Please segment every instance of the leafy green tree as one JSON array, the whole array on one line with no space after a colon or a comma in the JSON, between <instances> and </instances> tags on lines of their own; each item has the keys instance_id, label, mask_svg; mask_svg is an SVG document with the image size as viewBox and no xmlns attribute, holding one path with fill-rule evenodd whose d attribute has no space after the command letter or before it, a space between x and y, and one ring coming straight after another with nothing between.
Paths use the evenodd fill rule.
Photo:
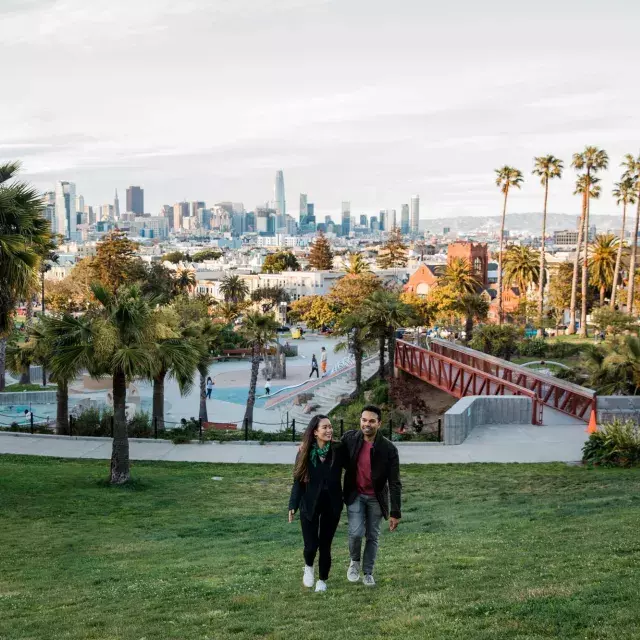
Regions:
<instances>
[{"instance_id":1,"label":"leafy green tree","mask_svg":"<svg viewBox=\"0 0 640 640\"><path fill-rule=\"evenodd\" d=\"M518 345L523 338L523 331L512 325L485 325L477 329L474 333L473 337L469 342L470 347L488 354L508 360L517 352Z\"/></svg>"},{"instance_id":2,"label":"leafy green tree","mask_svg":"<svg viewBox=\"0 0 640 640\"><path fill-rule=\"evenodd\" d=\"M626 221L627 205L635 203L636 197L633 180L631 178L623 176L622 180L614 185L614 189L612 193L615 198L618 205L623 204L623 212L622 221L614 270L613 283L610 304L611 309L615 309L618 284L619 284L623 253L625 246L624 242Z\"/></svg>"},{"instance_id":3,"label":"leafy green tree","mask_svg":"<svg viewBox=\"0 0 640 640\"><path fill-rule=\"evenodd\" d=\"M268 286L264 287L260 287L251 293L251 298L252 302L259 304L263 313L267 313L282 303L286 303L290 301L290 295L281 287L273 286Z\"/></svg>"},{"instance_id":4,"label":"leafy green tree","mask_svg":"<svg viewBox=\"0 0 640 640\"><path fill-rule=\"evenodd\" d=\"M497 294L497 305L498 323L502 325L503 319L503 267L502 263L503 257L503 252L504 232L508 195L511 188L515 188L520 189L524 179L521 171L512 167L507 165L495 170L496 178L496 184L500 189L504 196L499 243L498 271Z\"/></svg>"},{"instance_id":5,"label":"leafy green tree","mask_svg":"<svg viewBox=\"0 0 640 640\"><path fill-rule=\"evenodd\" d=\"M209 260L217 260L222 256L222 252L216 249L204 249L204 250L197 252L190 258L193 263L200 263Z\"/></svg>"},{"instance_id":6,"label":"leafy green tree","mask_svg":"<svg viewBox=\"0 0 640 640\"><path fill-rule=\"evenodd\" d=\"M636 273L638 234L640 226L640 154L635 159L631 154L627 154L623 163L622 163L626 170L622 178L630 180L636 192L637 207L634 231L629 268L629 272L627 296L627 312L633 315L635 286L635 275Z\"/></svg>"},{"instance_id":7,"label":"leafy green tree","mask_svg":"<svg viewBox=\"0 0 640 640\"><path fill-rule=\"evenodd\" d=\"M538 321L538 330L537 334L540 338L544 337L543 315L544 311L545 263L545 245L549 181L555 178L562 178L563 167L563 161L552 155L547 155L534 158L534 167L532 174L540 177L541 184L544 188L544 196L541 243L539 272L541 276L539 280Z\"/></svg>"},{"instance_id":8,"label":"leafy green tree","mask_svg":"<svg viewBox=\"0 0 640 640\"><path fill-rule=\"evenodd\" d=\"M253 413L255 402L256 389L259 370L260 359L268 345L274 341L278 325L273 316L257 313L248 313L243 319L241 329L241 333L250 345L252 352L250 385L244 419L248 424L250 428L253 423Z\"/></svg>"},{"instance_id":9,"label":"leafy green tree","mask_svg":"<svg viewBox=\"0 0 640 640\"><path fill-rule=\"evenodd\" d=\"M618 238L612 234L599 234L590 248L590 252L588 266L590 273L590 283L594 286L598 288L600 296L600 308L604 305L606 290L613 288L613 282L617 251L617 246L619 242Z\"/></svg>"},{"instance_id":10,"label":"leafy green tree","mask_svg":"<svg viewBox=\"0 0 640 640\"><path fill-rule=\"evenodd\" d=\"M96 247L96 256L89 261L91 283L99 283L113 295L122 285L143 281L146 276L145 266L141 258L137 255L138 245L129 239L123 232L116 230L107 235Z\"/></svg>"},{"instance_id":11,"label":"leafy green tree","mask_svg":"<svg viewBox=\"0 0 640 640\"><path fill-rule=\"evenodd\" d=\"M301 266L293 253L289 251L281 251L266 256L262 269L262 273L279 273L285 271L299 271Z\"/></svg>"},{"instance_id":12,"label":"leafy green tree","mask_svg":"<svg viewBox=\"0 0 640 640\"><path fill-rule=\"evenodd\" d=\"M620 311L614 310L609 307L601 306L592 313L592 321L598 330L606 332L608 334L620 334L626 331L637 331L638 327L637 322L627 314Z\"/></svg>"},{"instance_id":13,"label":"leafy green tree","mask_svg":"<svg viewBox=\"0 0 640 640\"><path fill-rule=\"evenodd\" d=\"M180 251L174 251L163 255L162 260L173 264L177 264L181 262L184 262L190 258L187 254Z\"/></svg>"},{"instance_id":14,"label":"leafy green tree","mask_svg":"<svg viewBox=\"0 0 640 640\"><path fill-rule=\"evenodd\" d=\"M406 245L403 243L400 229L396 228L391 230L387 241L381 249L378 256L378 266L382 269L400 268L405 267L408 261Z\"/></svg>"},{"instance_id":15,"label":"leafy green tree","mask_svg":"<svg viewBox=\"0 0 640 640\"><path fill-rule=\"evenodd\" d=\"M530 285L538 283L540 278L539 257L538 252L526 246L510 245L507 249L503 259L504 281L509 286L517 286L524 301L525 309L527 304L527 291ZM527 319L525 311L525 324Z\"/></svg>"},{"instance_id":16,"label":"leafy green tree","mask_svg":"<svg viewBox=\"0 0 640 640\"><path fill-rule=\"evenodd\" d=\"M242 303L246 299L249 294L249 288L244 279L237 275L228 275L223 280L220 287L220 290L224 298L225 302L230 302L236 304Z\"/></svg>"},{"instance_id":17,"label":"leafy green tree","mask_svg":"<svg viewBox=\"0 0 640 640\"><path fill-rule=\"evenodd\" d=\"M162 303L167 304L172 300L176 292L173 271L169 269L160 263L154 263L147 268L144 278L141 285L143 295L151 296L158 299Z\"/></svg>"},{"instance_id":18,"label":"leafy green tree","mask_svg":"<svg viewBox=\"0 0 640 640\"><path fill-rule=\"evenodd\" d=\"M333 267L333 254L329 242L322 231L318 232L310 250L309 257L309 268L317 270L331 270Z\"/></svg>"},{"instance_id":19,"label":"leafy green tree","mask_svg":"<svg viewBox=\"0 0 640 640\"><path fill-rule=\"evenodd\" d=\"M335 321L335 314L330 304L324 296L305 296L296 301L292 302L289 317L290 321L295 322L304 322L311 330L320 330L324 327L332 325Z\"/></svg>"},{"instance_id":20,"label":"leafy green tree","mask_svg":"<svg viewBox=\"0 0 640 640\"><path fill-rule=\"evenodd\" d=\"M582 297L580 329L579 333L582 337L587 337L587 299L588 277L588 237L590 202L592 195L591 185L593 184L593 178L597 172L607 168L609 159L606 152L593 146L586 146L584 151L573 154L572 167L580 171L584 170L584 183L582 187L583 199L583 236L584 240L583 263L584 267L582 273ZM577 252L579 255L581 247L577 246ZM574 324L569 328L573 331Z\"/></svg>"},{"instance_id":21,"label":"leafy green tree","mask_svg":"<svg viewBox=\"0 0 640 640\"><path fill-rule=\"evenodd\" d=\"M356 384L355 395L360 396L362 389L362 364L364 353L365 343L367 340L367 326L365 321L361 314L355 313L350 313L341 317L336 325L336 333L340 336L344 336L347 340L339 342L336 346L336 351L347 350L354 356L355 370L355 380Z\"/></svg>"}]
</instances>

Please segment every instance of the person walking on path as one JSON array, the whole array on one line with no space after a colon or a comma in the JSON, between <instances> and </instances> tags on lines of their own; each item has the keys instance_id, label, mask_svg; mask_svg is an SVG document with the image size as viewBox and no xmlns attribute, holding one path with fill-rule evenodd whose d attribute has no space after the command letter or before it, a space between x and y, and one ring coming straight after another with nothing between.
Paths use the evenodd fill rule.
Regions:
<instances>
[{"instance_id":1,"label":"person walking on path","mask_svg":"<svg viewBox=\"0 0 640 640\"><path fill-rule=\"evenodd\" d=\"M327 353L325 348L324 345L321 349L321 370L323 378L326 374L327 368Z\"/></svg>"},{"instance_id":2,"label":"person walking on path","mask_svg":"<svg viewBox=\"0 0 640 640\"><path fill-rule=\"evenodd\" d=\"M265 385L265 393L266 395L270 395L270 378L267 378Z\"/></svg>"},{"instance_id":3,"label":"person walking on path","mask_svg":"<svg viewBox=\"0 0 640 640\"><path fill-rule=\"evenodd\" d=\"M310 379L315 371L317 378L319 378L318 362L317 361L315 354L312 355L311 367L311 371L309 377Z\"/></svg>"},{"instance_id":4,"label":"person walking on path","mask_svg":"<svg viewBox=\"0 0 640 640\"><path fill-rule=\"evenodd\" d=\"M211 399L214 383L211 377L207 377L206 386L206 397L207 399Z\"/></svg>"},{"instance_id":5,"label":"person walking on path","mask_svg":"<svg viewBox=\"0 0 640 640\"><path fill-rule=\"evenodd\" d=\"M401 485L399 469L399 458L397 448L379 432L382 414L380 409L373 405L366 405L361 412L360 430L351 430L344 433L342 441L347 447L348 460L344 481L344 500L347 506L350 562L346 578L351 582L356 582L360 579L362 537L367 538L362 558L363 584L367 586L375 586L373 574L378 547L378 540L383 517L389 520L389 530L393 531L397 528L401 515Z\"/></svg>"},{"instance_id":6,"label":"person walking on path","mask_svg":"<svg viewBox=\"0 0 640 640\"><path fill-rule=\"evenodd\" d=\"M341 482L343 470L346 462L344 444L333 441L333 429L329 418L323 415L315 415L304 433L302 442L297 455L294 470L294 480L289 501L288 522L293 522L295 512L300 508L300 518L304 544L303 554L305 563L303 574L303 586L311 588L314 584L314 560L319 550L319 571L315 591L320 592L326 591L331 564L331 547L343 506Z\"/></svg>"}]
</instances>

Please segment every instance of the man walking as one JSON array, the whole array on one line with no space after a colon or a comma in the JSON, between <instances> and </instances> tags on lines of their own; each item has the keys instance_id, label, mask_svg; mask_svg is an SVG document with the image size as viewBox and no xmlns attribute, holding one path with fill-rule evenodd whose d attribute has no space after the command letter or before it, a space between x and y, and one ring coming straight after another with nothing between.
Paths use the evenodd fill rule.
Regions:
<instances>
[{"instance_id":1,"label":"man walking","mask_svg":"<svg viewBox=\"0 0 640 640\"><path fill-rule=\"evenodd\" d=\"M342 440L347 447L349 461L344 480L344 500L347 505L350 561L347 577L350 582L357 582L360 578L362 537L366 538L364 553L362 559L363 583L367 586L375 586L373 574L382 519L389 519L389 530L394 532L401 517L401 484L399 470L399 458L397 448L379 432L381 424L381 409L372 405L367 405L362 409L360 421L360 431L352 430L345 433Z\"/></svg>"},{"instance_id":2,"label":"man walking","mask_svg":"<svg viewBox=\"0 0 640 640\"><path fill-rule=\"evenodd\" d=\"M321 349L321 371L323 378L326 374L327 368L327 353L325 348L324 345Z\"/></svg>"}]
</instances>

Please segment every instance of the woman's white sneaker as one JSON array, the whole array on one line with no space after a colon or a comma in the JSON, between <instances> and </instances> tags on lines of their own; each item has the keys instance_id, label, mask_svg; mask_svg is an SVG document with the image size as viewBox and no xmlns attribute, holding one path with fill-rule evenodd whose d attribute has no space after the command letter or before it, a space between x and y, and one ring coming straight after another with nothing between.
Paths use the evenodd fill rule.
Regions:
<instances>
[{"instance_id":1,"label":"woman's white sneaker","mask_svg":"<svg viewBox=\"0 0 640 640\"><path fill-rule=\"evenodd\" d=\"M347 573L347 577L348 581L353 582L358 582L360 578L360 562L355 561L351 560Z\"/></svg>"},{"instance_id":2,"label":"woman's white sneaker","mask_svg":"<svg viewBox=\"0 0 640 640\"><path fill-rule=\"evenodd\" d=\"M315 591L316 592L324 592L327 590L327 586L326 582L322 580L318 580L316 584Z\"/></svg>"},{"instance_id":3,"label":"woman's white sneaker","mask_svg":"<svg viewBox=\"0 0 640 640\"><path fill-rule=\"evenodd\" d=\"M313 566L306 566L306 564L304 568L303 579L303 585L309 588L313 587L315 579L314 576L314 570Z\"/></svg>"}]
</instances>

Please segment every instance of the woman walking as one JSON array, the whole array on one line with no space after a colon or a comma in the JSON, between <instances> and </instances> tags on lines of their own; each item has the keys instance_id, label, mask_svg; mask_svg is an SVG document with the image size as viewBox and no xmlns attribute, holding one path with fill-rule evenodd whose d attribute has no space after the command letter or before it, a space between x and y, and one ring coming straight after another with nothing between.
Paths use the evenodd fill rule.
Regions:
<instances>
[{"instance_id":1,"label":"woman walking","mask_svg":"<svg viewBox=\"0 0 640 640\"><path fill-rule=\"evenodd\" d=\"M207 399L211 399L212 392L214 385L214 383L211 377L207 377L206 386L206 397Z\"/></svg>"},{"instance_id":2,"label":"woman walking","mask_svg":"<svg viewBox=\"0 0 640 640\"><path fill-rule=\"evenodd\" d=\"M311 368L311 372L309 376L310 379L315 371L317 378L319 378L319 372L317 359L315 354L312 355Z\"/></svg>"},{"instance_id":3,"label":"woman walking","mask_svg":"<svg viewBox=\"0 0 640 640\"><path fill-rule=\"evenodd\" d=\"M289 503L289 523L293 522L294 515L299 507L304 546L304 554L305 565L303 575L303 583L305 587L314 587L314 562L316 554L319 550L319 572L315 592L326 592L331 563L331 547L342 509L343 501L341 482L343 469L346 463L345 450L341 443L333 441L333 429L329 418L323 415L315 415L304 433L294 468L294 480Z\"/></svg>"}]
</instances>

